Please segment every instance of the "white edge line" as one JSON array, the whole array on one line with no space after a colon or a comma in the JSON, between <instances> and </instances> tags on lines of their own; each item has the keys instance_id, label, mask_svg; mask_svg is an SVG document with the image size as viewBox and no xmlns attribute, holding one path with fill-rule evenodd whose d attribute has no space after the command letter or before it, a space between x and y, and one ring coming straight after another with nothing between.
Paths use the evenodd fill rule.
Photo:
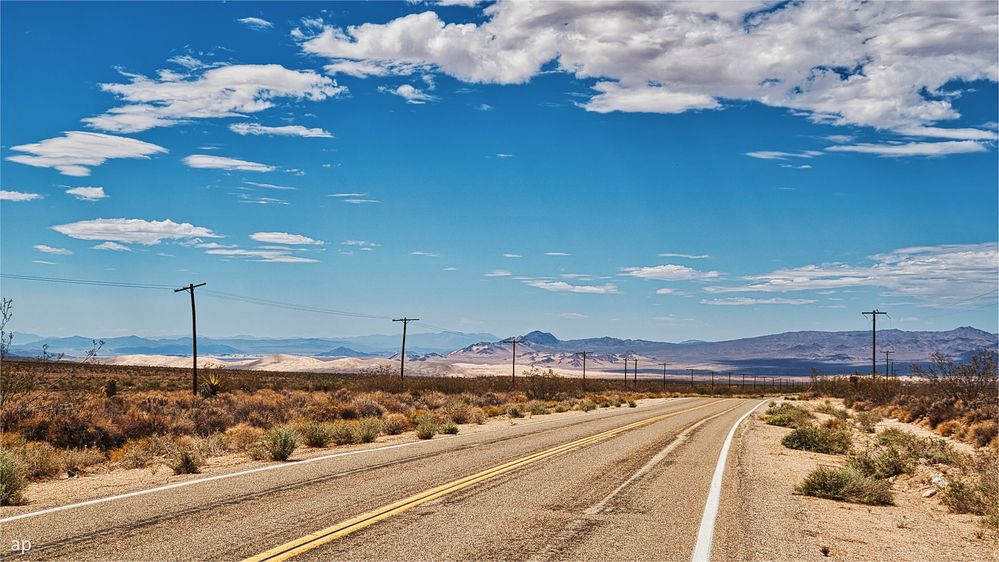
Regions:
<instances>
[{"instance_id":1,"label":"white edge line","mask_svg":"<svg viewBox=\"0 0 999 562\"><path fill-rule=\"evenodd\" d=\"M340 457L351 456L366 453L389 450L427 443L440 442L440 440L422 440L380 447L350 451L315 457L287 463L269 465L246 470L184 481L107 497L97 498L76 503L68 504L12 516L0 519L1 524L48 514L73 509L174 489L220 480L273 470L289 468ZM516 424L521 427L525 426L557 421L557 419ZM665 402L672 402L679 399L666 399ZM444 439L453 438L445 435Z\"/></svg>"},{"instance_id":2,"label":"white edge line","mask_svg":"<svg viewBox=\"0 0 999 562\"><path fill-rule=\"evenodd\" d=\"M715 524L719 508L724 472L726 467L728 454L735 434L740 424L762 405L767 400L763 400L755 406L735 422L727 436L721 450L711 483L696 542L692 557L692 562L708 562L710 558Z\"/></svg>"}]
</instances>

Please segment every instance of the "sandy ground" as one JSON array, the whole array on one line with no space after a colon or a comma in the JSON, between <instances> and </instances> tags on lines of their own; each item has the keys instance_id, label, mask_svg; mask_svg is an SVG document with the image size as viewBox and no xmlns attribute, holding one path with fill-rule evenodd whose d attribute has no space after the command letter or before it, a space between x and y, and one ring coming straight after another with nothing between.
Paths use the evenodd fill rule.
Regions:
<instances>
[{"instance_id":1,"label":"sandy ground","mask_svg":"<svg viewBox=\"0 0 999 562\"><path fill-rule=\"evenodd\" d=\"M930 470L922 466L912 476L899 476L893 484L896 506L875 507L796 495L792 489L818 465L842 465L845 461L843 456L819 454L785 448L779 441L792 430L765 424L762 420L765 406L749 419L744 427L734 469L738 475L723 502L722 511L737 516L726 518L733 523L721 530L714 556L734 560L895 560L899 561L932 560L999 560L995 539L984 533L977 516L951 514L938 497L923 498L922 493L932 486ZM881 423L924 435L927 431L909 424L890 421ZM964 451L968 446L950 440ZM817 400L810 403L813 407L823 401Z\"/></svg>"}]
</instances>

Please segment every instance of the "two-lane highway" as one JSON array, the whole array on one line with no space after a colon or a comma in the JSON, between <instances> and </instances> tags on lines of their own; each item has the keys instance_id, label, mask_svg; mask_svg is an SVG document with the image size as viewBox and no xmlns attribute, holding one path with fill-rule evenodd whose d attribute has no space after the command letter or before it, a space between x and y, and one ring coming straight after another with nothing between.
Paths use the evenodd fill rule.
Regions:
<instances>
[{"instance_id":1,"label":"two-lane highway","mask_svg":"<svg viewBox=\"0 0 999 562\"><path fill-rule=\"evenodd\" d=\"M541 419L493 431L456 436L292 465L10 520L1 520L3 540L32 540L32 557L71 559L331 559L685 559L691 559L715 468L727 435L738 420L760 402L744 400L680 399L646 401L637 409L600 410L588 414Z\"/></svg>"}]
</instances>

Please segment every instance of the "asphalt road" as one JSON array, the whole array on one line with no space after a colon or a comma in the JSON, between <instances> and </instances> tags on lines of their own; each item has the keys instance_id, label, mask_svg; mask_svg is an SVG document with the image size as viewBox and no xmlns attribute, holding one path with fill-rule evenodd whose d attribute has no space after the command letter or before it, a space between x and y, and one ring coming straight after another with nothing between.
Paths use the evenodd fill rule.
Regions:
<instances>
[{"instance_id":1,"label":"asphalt road","mask_svg":"<svg viewBox=\"0 0 999 562\"><path fill-rule=\"evenodd\" d=\"M204 483L6 522L0 528L4 549L14 540L31 540L33 549L23 558L87 560L236 560L257 556L326 529L365 514L364 523L295 552L294 560L429 560L506 559L553 560L689 560L694 548L720 451L732 426L760 401L700 398L645 402L638 408L600 410L581 415L537 419L493 431L439 438L410 446L384 449ZM386 512L395 503L408 498L420 500ZM729 511L722 510L719 525Z\"/></svg>"}]
</instances>

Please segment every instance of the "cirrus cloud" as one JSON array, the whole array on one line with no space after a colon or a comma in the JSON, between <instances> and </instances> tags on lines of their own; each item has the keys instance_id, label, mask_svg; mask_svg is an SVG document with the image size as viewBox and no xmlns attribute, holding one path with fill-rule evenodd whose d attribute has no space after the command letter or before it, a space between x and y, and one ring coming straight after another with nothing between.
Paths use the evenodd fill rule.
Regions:
<instances>
[{"instance_id":1,"label":"cirrus cloud","mask_svg":"<svg viewBox=\"0 0 999 562\"><path fill-rule=\"evenodd\" d=\"M333 138L333 135L321 128L309 128L299 125L275 126L266 126L254 123L234 123L229 126L230 130L240 135L269 136L290 136L312 138Z\"/></svg>"},{"instance_id":2,"label":"cirrus cloud","mask_svg":"<svg viewBox=\"0 0 999 562\"><path fill-rule=\"evenodd\" d=\"M65 132L63 137L56 137L33 143L14 146L10 150L27 153L7 157L7 160L36 167L54 168L64 175L80 177L88 176L92 167L100 166L109 159L122 158L137 158L148 159L150 155L169 152L164 147L130 138L90 132L71 131Z\"/></svg>"},{"instance_id":3,"label":"cirrus cloud","mask_svg":"<svg viewBox=\"0 0 999 562\"><path fill-rule=\"evenodd\" d=\"M299 245L325 245L324 241L318 240L305 236L297 234L291 234L283 232L256 232L249 236L252 240L263 243L270 244Z\"/></svg>"},{"instance_id":4,"label":"cirrus cloud","mask_svg":"<svg viewBox=\"0 0 999 562\"><path fill-rule=\"evenodd\" d=\"M184 163L191 168L206 169L216 169L261 172L270 172L276 169L274 166L232 158L219 156L195 154L185 157Z\"/></svg>"}]
</instances>

